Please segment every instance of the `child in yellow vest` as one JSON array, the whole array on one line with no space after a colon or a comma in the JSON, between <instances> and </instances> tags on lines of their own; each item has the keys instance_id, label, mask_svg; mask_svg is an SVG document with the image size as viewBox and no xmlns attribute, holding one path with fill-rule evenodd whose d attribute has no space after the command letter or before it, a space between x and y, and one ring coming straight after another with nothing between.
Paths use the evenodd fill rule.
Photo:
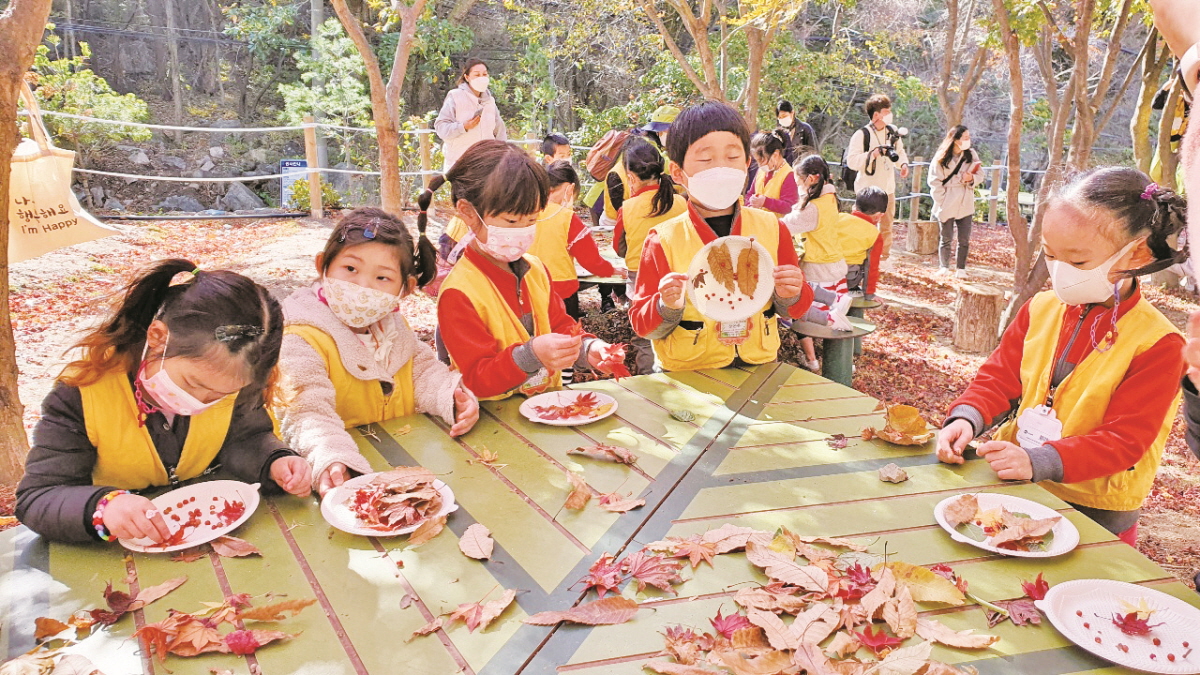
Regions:
<instances>
[{"instance_id":1,"label":"child in yellow vest","mask_svg":"<svg viewBox=\"0 0 1200 675\"><path fill-rule=\"evenodd\" d=\"M1039 293L1023 306L967 390L952 406L937 441L937 456L946 463L962 463L967 442L1001 424L978 450L1001 480L1033 480L1132 545L1136 544L1137 523L1141 506L1151 489L1180 399L1179 383L1186 369L1182 353L1184 339L1176 327L1143 297L1137 279L1188 258L1170 243L1185 225L1185 199L1155 184L1136 169L1109 167L1090 171L1054 193L1045 206L1042 241L1054 291Z\"/></svg>"},{"instance_id":2,"label":"child in yellow vest","mask_svg":"<svg viewBox=\"0 0 1200 675\"><path fill-rule=\"evenodd\" d=\"M789 214L800 198L796 177L791 166L784 160L784 151L788 141L786 134L781 129L770 132L759 132L751 139L751 152L758 166L753 182L746 194L746 204L751 207L764 209L782 217Z\"/></svg>"},{"instance_id":3,"label":"child in yellow vest","mask_svg":"<svg viewBox=\"0 0 1200 675\"><path fill-rule=\"evenodd\" d=\"M632 137L625 143L622 155L631 196L624 200L618 214L613 234L613 250L625 259L628 271L627 294L633 298L638 267L646 237L654 226L687 212L687 200L675 192L675 186L667 171L666 161L658 147L643 137ZM638 375L662 370L657 364L650 341L635 334L630 343L634 350Z\"/></svg>"},{"instance_id":4,"label":"child in yellow vest","mask_svg":"<svg viewBox=\"0 0 1200 675\"><path fill-rule=\"evenodd\" d=\"M218 466L236 479L279 487L295 495L309 494L312 476L307 463L276 437L265 406L283 335L282 310L267 290L245 277L228 271L200 271L192 261L173 259L158 262L129 285L114 315L79 341L80 358L67 366L44 403L17 496L16 516L31 529L52 540L83 541L148 537L159 544L170 537L174 528L139 491L170 486L213 473ZM184 275L182 282L171 285L176 275Z\"/></svg>"},{"instance_id":5,"label":"child in yellow vest","mask_svg":"<svg viewBox=\"0 0 1200 675\"><path fill-rule=\"evenodd\" d=\"M868 186L857 192L854 210L853 214L839 214L839 241L847 266L847 285L851 295L874 298L874 278L878 276L875 263L879 258L878 251L881 247L879 225L888 203L888 196L882 189L874 186ZM868 256L873 263L868 264Z\"/></svg>"},{"instance_id":6,"label":"child in yellow vest","mask_svg":"<svg viewBox=\"0 0 1200 675\"><path fill-rule=\"evenodd\" d=\"M568 160L558 160L547 166L550 189L547 205L538 218L536 236L528 252L542 261L550 272L553 290L563 299L568 315L577 320L580 316L578 292L579 283L575 265L577 260L589 273L603 277L617 276L618 272L609 261L602 257L590 230L574 212L575 195L579 185L578 175Z\"/></svg>"},{"instance_id":7,"label":"child in yellow vest","mask_svg":"<svg viewBox=\"0 0 1200 675\"><path fill-rule=\"evenodd\" d=\"M309 287L298 289L283 302L286 328L280 363L283 378L277 411L283 438L312 464L317 490L322 494L355 474L372 471L347 429L416 413L434 414L449 425L452 437L468 432L479 417L476 398L461 386L461 377L435 358L432 348L418 340L399 311L400 300L431 280L435 271L435 251L422 230L416 243L403 222L379 208L358 208L342 217L315 262L320 278Z\"/></svg>"},{"instance_id":8,"label":"child in yellow vest","mask_svg":"<svg viewBox=\"0 0 1200 675\"><path fill-rule=\"evenodd\" d=\"M689 211L659 224L646 236L630 316L635 333L650 339L665 370L688 370L725 367L739 360L753 365L776 360L780 343L777 316L796 318L806 313L813 295L801 272L788 231L773 213L740 205L740 198L746 182L749 162L749 133L741 114L726 103L708 101L683 111L673 124L668 140L672 180L683 185L689 192ZM773 257L774 296L749 321L723 327L700 313L686 298L687 271L692 260L708 242L730 235L754 237Z\"/></svg>"},{"instance_id":9,"label":"child in yellow vest","mask_svg":"<svg viewBox=\"0 0 1200 675\"><path fill-rule=\"evenodd\" d=\"M418 201L422 210L421 223L435 191L448 181L456 211L470 229L464 254L444 282L438 298L438 318L445 346L454 369L461 372L464 384L482 399L501 399L518 392L532 394L560 385L560 371L569 368L599 368L609 345L582 332L577 322L567 315L562 299L553 290L549 271L541 260L527 253L536 236L537 220L548 202L549 182L545 170L517 146L500 141L482 141L468 149L445 177L436 177Z\"/></svg>"}]
</instances>

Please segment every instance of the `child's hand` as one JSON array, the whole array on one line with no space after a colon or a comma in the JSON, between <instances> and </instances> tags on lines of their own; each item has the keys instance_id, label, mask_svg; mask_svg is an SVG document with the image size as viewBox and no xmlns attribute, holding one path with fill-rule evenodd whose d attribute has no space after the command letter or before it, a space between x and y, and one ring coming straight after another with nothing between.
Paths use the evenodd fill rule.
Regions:
<instances>
[{"instance_id":1,"label":"child's hand","mask_svg":"<svg viewBox=\"0 0 1200 675\"><path fill-rule=\"evenodd\" d=\"M939 460L945 463L958 464L964 463L962 455L967 445L974 437L974 429L971 423L961 418L955 420L940 430L938 436L936 452Z\"/></svg>"},{"instance_id":2,"label":"child's hand","mask_svg":"<svg viewBox=\"0 0 1200 675\"><path fill-rule=\"evenodd\" d=\"M543 366L549 370L558 371L571 367L578 357L582 336L574 336L555 333L537 336L530 341L530 347Z\"/></svg>"},{"instance_id":3,"label":"child's hand","mask_svg":"<svg viewBox=\"0 0 1200 675\"><path fill-rule=\"evenodd\" d=\"M455 423L450 430L450 435L455 438L469 431L479 419L479 406L478 401L474 395L460 388L455 390L454 397L456 414Z\"/></svg>"},{"instance_id":4,"label":"child's hand","mask_svg":"<svg viewBox=\"0 0 1200 675\"><path fill-rule=\"evenodd\" d=\"M661 278L659 284L659 291L662 302L666 306L673 309L682 309L685 304L685 284L688 279L687 274L681 273L669 273Z\"/></svg>"},{"instance_id":5,"label":"child's hand","mask_svg":"<svg viewBox=\"0 0 1200 675\"><path fill-rule=\"evenodd\" d=\"M344 483L350 476L349 470L345 464L340 462L333 462L326 467L319 475L317 479L317 487L318 495L323 497L327 491Z\"/></svg>"},{"instance_id":6,"label":"child's hand","mask_svg":"<svg viewBox=\"0 0 1200 675\"><path fill-rule=\"evenodd\" d=\"M757 194L750 197L747 201L747 205L754 208L761 208L765 203L765 196Z\"/></svg>"},{"instance_id":7,"label":"child's hand","mask_svg":"<svg viewBox=\"0 0 1200 675\"><path fill-rule=\"evenodd\" d=\"M783 265L774 267L775 293L781 298L791 298L800 295L806 285L804 274L797 265Z\"/></svg>"},{"instance_id":8,"label":"child's hand","mask_svg":"<svg viewBox=\"0 0 1200 675\"><path fill-rule=\"evenodd\" d=\"M104 507L102 515L104 526L113 536L120 539L147 538L156 543L161 543L169 538L171 533L164 519L150 500L139 495L129 494L121 494L114 498Z\"/></svg>"},{"instance_id":9,"label":"child's hand","mask_svg":"<svg viewBox=\"0 0 1200 675\"><path fill-rule=\"evenodd\" d=\"M1005 480L1031 480L1033 475L1031 460L1025 450L1015 444L1003 441L988 441L980 446L977 452L980 456L985 458L998 477Z\"/></svg>"},{"instance_id":10,"label":"child's hand","mask_svg":"<svg viewBox=\"0 0 1200 675\"><path fill-rule=\"evenodd\" d=\"M1194 386L1200 387L1200 311L1191 314L1188 320L1187 329L1187 340L1182 354L1188 366L1187 374Z\"/></svg>"},{"instance_id":11,"label":"child's hand","mask_svg":"<svg viewBox=\"0 0 1200 675\"><path fill-rule=\"evenodd\" d=\"M304 496L311 492L312 486L312 473L311 466L302 456L290 455L275 460L270 466L270 476L284 491L297 496Z\"/></svg>"}]
</instances>

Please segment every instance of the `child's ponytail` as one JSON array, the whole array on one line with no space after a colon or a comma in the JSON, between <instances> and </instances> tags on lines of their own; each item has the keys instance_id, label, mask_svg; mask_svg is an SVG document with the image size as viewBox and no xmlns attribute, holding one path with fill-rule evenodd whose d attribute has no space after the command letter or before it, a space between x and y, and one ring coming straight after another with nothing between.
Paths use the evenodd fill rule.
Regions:
<instances>
[{"instance_id":1,"label":"child's ponytail","mask_svg":"<svg viewBox=\"0 0 1200 675\"><path fill-rule=\"evenodd\" d=\"M674 189L674 183L669 173L664 172L659 174L658 181L658 189L652 201L651 217L658 217L666 214L673 208L676 195Z\"/></svg>"},{"instance_id":2,"label":"child's ponytail","mask_svg":"<svg viewBox=\"0 0 1200 675\"><path fill-rule=\"evenodd\" d=\"M821 196L826 185L832 182L828 164L820 155L811 154L804 157L795 167L794 172L798 176L817 176L819 181L808 187L804 197L802 207Z\"/></svg>"},{"instance_id":3,"label":"child's ponytail","mask_svg":"<svg viewBox=\"0 0 1200 675\"><path fill-rule=\"evenodd\" d=\"M1149 226L1150 234L1147 238L1147 244L1155 258L1155 262L1127 273L1131 276L1139 276L1153 273L1167 268L1178 263L1186 263L1190 255L1187 242L1179 246L1178 237L1186 229L1187 217L1187 205L1185 197L1175 192L1152 183L1144 192L1155 205L1155 212Z\"/></svg>"},{"instance_id":4,"label":"child's ponytail","mask_svg":"<svg viewBox=\"0 0 1200 675\"><path fill-rule=\"evenodd\" d=\"M674 184L666 170L665 161L659 149L642 137L630 137L622 148L624 165L627 171L643 181L656 180L658 184L658 190L652 202L651 217L659 217L669 212L674 205Z\"/></svg>"},{"instance_id":5,"label":"child's ponytail","mask_svg":"<svg viewBox=\"0 0 1200 675\"><path fill-rule=\"evenodd\" d=\"M426 233L428 218L427 212L432 202L434 191L439 188L446 181L443 175L436 175L432 180L429 188L425 189L418 198L419 213L417 219L418 238L415 248L414 265L416 270L417 282L418 287L423 287L435 279L438 271L437 266L437 250L429 239Z\"/></svg>"}]
</instances>

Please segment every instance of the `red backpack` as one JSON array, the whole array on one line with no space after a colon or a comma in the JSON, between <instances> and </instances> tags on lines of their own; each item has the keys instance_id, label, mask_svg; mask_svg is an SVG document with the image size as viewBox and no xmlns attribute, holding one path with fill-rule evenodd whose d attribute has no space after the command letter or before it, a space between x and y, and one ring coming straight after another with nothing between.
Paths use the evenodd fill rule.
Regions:
<instances>
[{"instance_id":1,"label":"red backpack","mask_svg":"<svg viewBox=\"0 0 1200 675\"><path fill-rule=\"evenodd\" d=\"M627 131L621 130L610 130L589 150L583 165L594 180L603 181L616 164L625 142L631 134Z\"/></svg>"}]
</instances>

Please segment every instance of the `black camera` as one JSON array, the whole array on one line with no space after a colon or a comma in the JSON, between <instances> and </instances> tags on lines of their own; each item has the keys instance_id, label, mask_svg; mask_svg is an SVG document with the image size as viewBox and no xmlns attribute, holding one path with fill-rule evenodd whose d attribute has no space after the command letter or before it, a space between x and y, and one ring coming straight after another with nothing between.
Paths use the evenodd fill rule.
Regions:
<instances>
[{"instance_id":1,"label":"black camera","mask_svg":"<svg viewBox=\"0 0 1200 675\"><path fill-rule=\"evenodd\" d=\"M907 136L909 132L908 128L902 127L896 128L889 125L887 129L888 140L886 145L879 146L881 156L887 157L892 162L899 162L899 155L896 149L896 145L899 140Z\"/></svg>"}]
</instances>

